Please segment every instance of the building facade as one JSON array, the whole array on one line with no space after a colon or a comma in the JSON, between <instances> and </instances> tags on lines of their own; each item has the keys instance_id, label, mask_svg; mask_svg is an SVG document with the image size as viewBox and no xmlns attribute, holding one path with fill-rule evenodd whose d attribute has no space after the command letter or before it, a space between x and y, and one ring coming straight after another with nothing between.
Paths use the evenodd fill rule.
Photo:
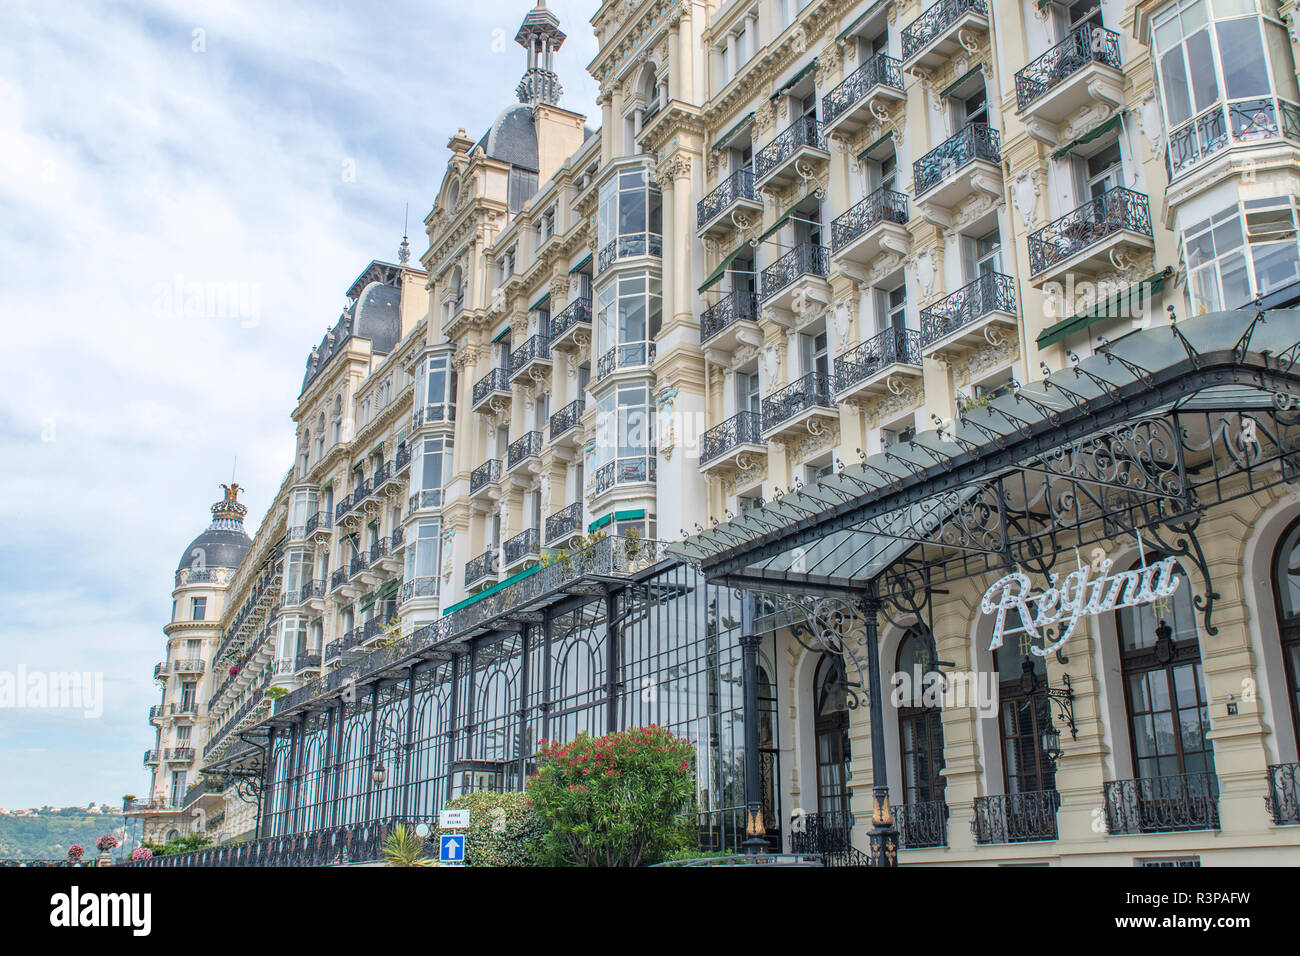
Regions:
<instances>
[{"instance_id":1,"label":"building facade","mask_svg":"<svg viewBox=\"0 0 1300 956\"><path fill-rule=\"evenodd\" d=\"M566 36L544 2L527 12L516 39L528 57L517 97L478 141L457 131L419 265L373 263L349 290L349 309L313 353L296 411L300 457L222 594L199 688L203 753L185 770L214 780L207 832L284 841L429 814L461 791L520 787L539 740L658 722L696 742L703 846L732 848L757 829L771 847L860 859L872 820L896 828L901 863L1275 863L1296 857L1300 649L1290 631L1297 499L1285 441L1289 400L1186 390L1101 449L1066 430L1015 465L1021 475L1055 474L1045 457L1055 445L1073 470L1049 545L1019 529L1039 590L1085 565L1121 574L1174 557L1169 593L1080 617L1063 646L1023 621L993 650L988 589L1018 568L1010 542L983 525L1019 500L968 484L925 512L857 525L857 573L813 575L828 546L799 542L779 572L742 572L749 546L773 548L807 493L806 527L888 496L961 450L990 469L1012 433L1086 406L1096 428L1110 392L1096 384L1156 341L1189 343L1241 322L1231 381L1247 376L1256 310L1292 304L1300 270L1294 203L1300 128L1291 6L1266 0L1173 3L808 0L610 0L596 10L599 129L562 107L553 58ZM1132 468L1175 447L1185 511L1133 506ZM876 694L859 651L856 597L885 581L885 606L870 609ZM935 672L970 675L971 700L934 697ZM1276 444L1270 482L1248 448L1258 429ZM157 775L166 826L188 825ZM1205 425L1176 422L1192 400ZM847 601L836 617L808 597ZM1023 526L1042 523L1024 491ZM1270 335L1293 319L1269 311Z\"/></svg>"}]
</instances>

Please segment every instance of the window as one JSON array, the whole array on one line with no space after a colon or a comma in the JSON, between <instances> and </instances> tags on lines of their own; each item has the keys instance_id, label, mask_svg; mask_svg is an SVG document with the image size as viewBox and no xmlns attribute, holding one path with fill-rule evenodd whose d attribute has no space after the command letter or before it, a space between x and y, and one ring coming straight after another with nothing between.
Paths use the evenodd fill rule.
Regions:
<instances>
[{"instance_id":1,"label":"window","mask_svg":"<svg viewBox=\"0 0 1300 956\"><path fill-rule=\"evenodd\" d=\"M801 336L803 368L804 373L815 372L824 375L828 373L829 366L828 336L826 330L810 335Z\"/></svg>"},{"instance_id":2,"label":"window","mask_svg":"<svg viewBox=\"0 0 1300 956\"><path fill-rule=\"evenodd\" d=\"M1044 748L1044 736L1051 726L1049 699L1045 692L1047 677L1044 658L1031 652L1032 638L1024 631L1015 610L1008 613L1006 633L1015 635L995 650L995 665L999 675L1000 728L1004 782L1007 795L1055 790L1054 768Z\"/></svg>"},{"instance_id":3,"label":"window","mask_svg":"<svg viewBox=\"0 0 1300 956\"><path fill-rule=\"evenodd\" d=\"M1111 189L1123 185L1122 163L1119 143L1117 139L1114 143L1084 161L1086 180L1086 198L1097 199Z\"/></svg>"},{"instance_id":4,"label":"window","mask_svg":"<svg viewBox=\"0 0 1300 956\"><path fill-rule=\"evenodd\" d=\"M906 329L906 292L905 285L901 284L888 291L877 290L877 297L880 320L880 326L877 331L883 331L890 328L900 331Z\"/></svg>"},{"instance_id":5,"label":"window","mask_svg":"<svg viewBox=\"0 0 1300 956\"><path fill-rule=\"evenodd\" d=\"M192 597L190 602L191 620L198 621L206 620L206 607L207 601L206 597Z\"/></svg>"},{"instance_id":6,"label":"window","mask_svg":"<svg viewBox=\"0 0 1300 956\"><path fill-rule=\"evenodd\" d=\"M937 656L928 632L913 628L900 643L896 661L896 672L907 677L913 692L910 699L902 701L898 709L904 805L942 803L944 799L945 780L941 773L944 765L941 710L927 699L926 676L934 672ZM931 680L938 681L937 675Z\"/></svg>"},{"instance_id":7,"label":"window","mask_svg":"<svg viewBox=\"0 0 1300 956\"><path fill-rule=\"evenodd\" d=\"M996 228L989 233L974 240L974 253L975 257L973 274L969 277L973 280L988 275L1001 273L1000 234Z\"/></svg>"},{"instance_id":8,"label":"window","mask_svg":"<svg viewBox=\"0 0 1300 956\"><path fill-rule=\"evenodd\" d=\"M661 196L659 190L647 184L645 170L638 169L622 172L612 178L601 188L598 218L598 242L603 254L608 246L614 243L614 258L620 258L638 255L660 255L662 250L662 215Z\"/></svg>"},{"instance_id":9,"label":"window","mask_svg":"<svg viewBox=\"0 0 1300 956\"><path fill-rule=\"evenodd\" d=\"M452 441L441 436L430 436L422 441L415 457L415 466L418 471L416 487L420 490L420 507L439 507L442 502L442 489L450 482L453 464Z\"/></svg>"},{"instance_id":10,"label":"window","mask_svg":"<svg viewBox=\"0 0 1300 956\"><path fill-rule=\"evenodd\" d=\"M595 458L597 493L607 490L616 483L653 480L652 470L655 453L654 410L647 385L638 383L620 385L601 398L598 403L597 434Z\"/></svg>"},{"instance_id":11,"label":"window","mask_svg":"<svg viewBox=\"0 0 1300 956\"><path fill-rule=\"evenodd\" d=\"M814 676L815 747L817 771L817 805L819 815L831 817L832 825L847 827L849 808L848 782L850 775L851 748L848 731L849 723L848 688L842 659L837 656L821 655Z\"/></svg>"},{"instance_id":12,"label":"window","mask_svg":"<svg viewBox=\"0 0 1300 956\"><path fill-rule=\"evenodd\" d=\"M455 402L456 382L456 374L450 363L448 354L441 353L430 356L416 368L416 408L424 407L425 413L425 421L449 421L454 413L451 409Z\"/></svg>"},{"instance_id":13,"label":"window","mask_svg":"<svg viewBox=\"0 0 1300 956\"><path fill-rule=\"evenodd\" d=\"M440 521L420 521L417 527L414 539L407 548L406 559L405 580L410 581L421 579L437 578L440 572L441 551L440 536Z\"/></svg>"},{"instance_id":14,"label":"window","mask_svg":"<svg viewBox=\"0 0 1300 956\"><path fill-rule=\"evenodd\" d=\"M740 372L736 373L737 403L739 411L746 411L756 414L761 414L761 396L759 378L759 373L755 372Z\"/></svg>"},{"instance_id":15,"label":"window","mask_svg":"<svg viewBox=\"0 0 1300 956\"><path fill-rule=\"evenodd\" d=\"M662 283L660 279L643 275L623 275L601 288L597 301L596 355L600 356L599 377L603 377L616 368L648 364L650 358L649 345L659 333L662 317Z\"/></svg>"},{"instance_id":16,"label":"window","mask_svg":"<svg viewBox=\"0 0 1300 956\"><path fill-rule=\"evenodd\" d=\"M1265 295L1300 279L1300 248L1297 244L1296 216L1293 197L1277 197L1236 204L1193 226L1184 233L1183 252L1188 271L1188 291L1194 315L1245 306L1257 295Z\"/></svg>"},{"instance_id":17,"label":"window","mask_svg":"<svg viewBox=\"0 0 1300 956\"><path fill-rule=\"evenodd\" d=\"M180 706L181 711L185 713L191 713L195 711L196 707L196 700L197 684L194 682L182 682Z\"/></svg>"}]
</instances>

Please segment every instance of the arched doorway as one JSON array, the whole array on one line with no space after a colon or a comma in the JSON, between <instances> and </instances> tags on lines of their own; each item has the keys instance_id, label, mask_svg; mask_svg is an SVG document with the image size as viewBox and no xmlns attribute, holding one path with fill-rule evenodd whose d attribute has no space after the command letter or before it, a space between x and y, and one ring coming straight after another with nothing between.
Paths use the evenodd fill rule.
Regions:
<instances>
[{"instance_id":1,"label":"arched doorway","mask_svg":"<svg viewBox=\"0 0 1300 956\"><path fill-rule=\"evenodd\" d=\"M845 677L843 660L840 656L823 654L814 673L813 697L815 705L815 748L817 764L817 811L826 826L840 826L848 830L850 760L848 688Z\"/></svg>"},{"instance_id":2,"label":"arched doorway","mask_svg":"<svg viewBox=\"0 0 1300 956\"><path fill-rule=\"evenodd\" d=\"M1300 739L1300 520L1296 520L1283 536L1275 554L1273 580L1276 610L1293 726L1297 739Z\"/></svg>"},{"instance_id":3,"label":"arched doorway","mask_svg":"<svg viewBox=\"0 0 1300 956\"><path fill-rule=\"evenodd\" d=\"M945 780L941 773L944 764L941 710L927 691L926 675L933 673L937 657L931 636L924 629L914 628L903 637L896 656L896 673L908 676L911 696L901 700L898 709L902 779L902 803L897 809L896 816L902 845L906 847L940 846L945 843L945 820L947 813L944 801Z\"/></svg>"}]
</instances>

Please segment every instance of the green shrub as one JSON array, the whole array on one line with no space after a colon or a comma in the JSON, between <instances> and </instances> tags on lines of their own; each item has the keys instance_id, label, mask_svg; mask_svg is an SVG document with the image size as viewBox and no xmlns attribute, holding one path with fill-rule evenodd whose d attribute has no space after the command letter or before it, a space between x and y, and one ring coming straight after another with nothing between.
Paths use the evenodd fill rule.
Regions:
<instances>
[{"instance_id":1,"label":"green shrub","mask_svg":"<svg viewBox=\"0 0 1300 956\"><path fill-rule=\"evenodd\" d=\"M466 832L465 858L467 866L500 867L540 865L543 826L530 805L526 794L519 792L496 793L483 791L466 794L449 801L447 808L470 810L470 827Z\"/></svg>"},{"instance_id":2,"label":"green shrub","mask_svg":"<svg viewBox=\"0 0 1300 956\"><path fill-rule=\"evenodd\" d=\"M689 743L654 725L594 739L584 734L565 745L543 743L538 769L528 781L527 793L543 828L543 862L554 865L609 866L634 866L656 863L694 845L696 822L692 803L694 750Z\"/></svg>"}]
</instances>

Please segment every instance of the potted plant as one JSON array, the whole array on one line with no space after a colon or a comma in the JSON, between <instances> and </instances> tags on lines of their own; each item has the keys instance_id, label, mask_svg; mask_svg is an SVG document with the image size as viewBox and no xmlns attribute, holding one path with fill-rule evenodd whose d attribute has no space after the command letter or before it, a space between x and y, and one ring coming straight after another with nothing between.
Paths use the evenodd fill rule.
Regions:
<instances>
[{"instance_id":1,"label":"potted plant","mask_svg":"<svg viewBox=\"0 0 1300 956\"><path fill-rule=\"evenodd\" d=\"M68 862L74 865L79 863L84 855L85 849L82 845L75 843L68 848L67 856Z\"/></svg>"},{"instance_id":2,"label":"potted plant","mask_svg":"<svg viewBox=\"0 0 1300 956\"><path fill-rule=\"evenodd\" d=\"M100 852L98 866L112 866L112 861L111 851L120 845L119 840L114 836L110 834L103 834L96 842L96 847Z\"/></svg>"},{"instance_id":3,"label":"potted plant","mask_svg":"<svg viewBox=\"0 0 1300 956\"><path fill-rule=\"evenodd\" d=\"M149 848L142 846L134 849L131 854L130 858L132 862L144 862L152 859L153 853Z\"/></svg>"}]
</instances>

